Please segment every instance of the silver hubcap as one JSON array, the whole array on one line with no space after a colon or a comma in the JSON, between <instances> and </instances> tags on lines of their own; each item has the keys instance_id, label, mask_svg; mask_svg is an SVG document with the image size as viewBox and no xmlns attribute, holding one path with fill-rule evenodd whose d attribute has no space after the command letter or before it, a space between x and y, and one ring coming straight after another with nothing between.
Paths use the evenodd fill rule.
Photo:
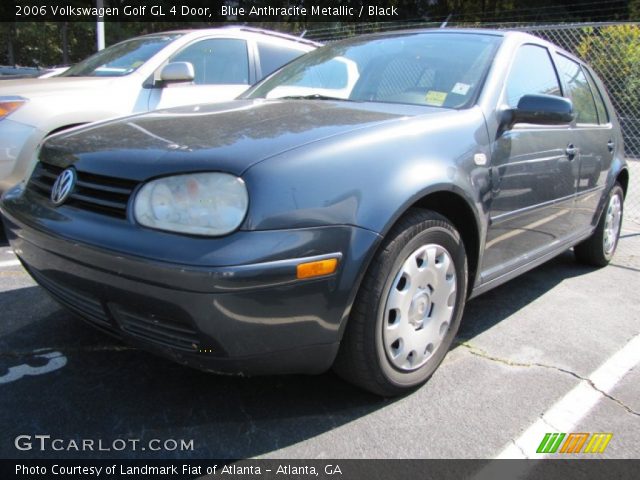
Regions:
<instances>
[{"instance_id":1,"label":"silver hubcap","mask_svg":"<svg viewBox=\"0 0 640 480\"><path fill-rule=\"evenodd\" d=\"M425 364L439 346L449 329L455 304L456 282L455 265L449 252L440 245L429 244L419 248L409 255L396 274L387 295L384 312L383 331L383 341L386 353L391 363L399 369L406 371L414 370Z\"/></svg>"},{"instance_id":2,"label":"silver hubcap","mask_svg":"<svg viewBox=\"0 0 640 480\"><path fill-rule=\"evenodd\" d=\"M604 250L607 255L611 254L615 248L620 230L622 213L621 202L619 195L613 195L610 200L606 213L604 231Z\"/></svg>"}]
</instances>

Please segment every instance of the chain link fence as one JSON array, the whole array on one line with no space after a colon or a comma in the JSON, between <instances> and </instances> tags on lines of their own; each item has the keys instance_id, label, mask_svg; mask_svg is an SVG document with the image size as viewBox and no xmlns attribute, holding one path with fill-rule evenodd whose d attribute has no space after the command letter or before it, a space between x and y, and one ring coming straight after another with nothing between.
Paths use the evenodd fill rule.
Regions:
<instances>
[{"instance_id":1,"label":"chain link fence","mask_svg":"<svg viewBox=\"0 0 640 480\"><path fill-rule=\"evenodd\" d=\"M552 42L588 62L603 81L607 88L621 124L625 143L625 150L630 166L630 183L627 198L625 202L625 226L640 228L640 23L592 23L586 24L539 25L480 25L484 28L512 29L527 32ZM323 25L306 32L305 37L324 42L329 42L358 34L414 28L440 28L440 24L424 22L387 22L385 23L370 23L331 25ZM448 27L458 26L449 23Z\"/></svg>"}]
</instances>

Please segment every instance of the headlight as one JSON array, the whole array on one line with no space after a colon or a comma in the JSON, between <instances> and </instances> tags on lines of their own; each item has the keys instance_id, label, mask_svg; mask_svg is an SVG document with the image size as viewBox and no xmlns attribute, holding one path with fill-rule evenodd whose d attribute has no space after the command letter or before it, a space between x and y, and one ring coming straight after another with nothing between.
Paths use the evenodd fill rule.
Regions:
<instances>
[{"instance_id":1,"label":"headlight","mask_svg":"<svg viewBox=\"0 0 640 480\"><path fill-rule=\"evenodd\" d=\"M16 96L10 96L8 97L0 97L0 120L4 118L22 106L27 102L27 99L22 97Z\"/></svg>"},{"instance_id":2,"label":"headlight","mask_svg":"<svg viewBox=\"0 0 640 480\"><path fill-rule=\"evenodd\" d=\"M244 219L248 206L248 195L244 180L229 174L221 173L199 173L167 177L152 181L144 185L137 194L134 204L134 217L139 224L157 229L198 235L217 236L228 234L238 228Z\"/></svg>"}]
</instances>

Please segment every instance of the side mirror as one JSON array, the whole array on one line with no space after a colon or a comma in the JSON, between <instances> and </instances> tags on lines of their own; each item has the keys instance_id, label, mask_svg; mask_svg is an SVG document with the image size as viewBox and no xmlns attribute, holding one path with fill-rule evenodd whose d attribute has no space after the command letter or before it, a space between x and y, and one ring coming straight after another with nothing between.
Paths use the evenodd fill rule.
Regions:
<instances>
[{"instance_id":1,"label":"side mirror","mask_svg":"<svg viewBox=\"0 0 640 480\"><path fill-rule=\"evenodd\" d=\"M557 96L539 94L541 95L526 95L521 98L518 103L517 108L504 110L502 116L503 129L507 130L517 123L525 123L543 125L560 125L572 123L574 116L572 101L566 98Z\"/></svg>"},{"instance_id":2,"label":"side mirror","mask_svg":"<svg viewBox=\"0 0 640 480\"><path fill-rule=\"evenodd\" d=\"M190 82L194 80L195 74L193 65L189 62L172 62L163 67L160 73L160 80L165 83Z\"/></svg>"}]
</instances>

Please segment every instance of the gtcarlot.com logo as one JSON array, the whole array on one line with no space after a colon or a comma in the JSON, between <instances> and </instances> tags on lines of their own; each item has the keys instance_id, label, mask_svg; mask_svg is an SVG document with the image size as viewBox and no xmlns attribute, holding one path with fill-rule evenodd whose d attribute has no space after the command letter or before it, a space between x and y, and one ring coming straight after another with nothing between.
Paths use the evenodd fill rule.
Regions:
<instances>
[{"instance_id":1,"label":"gtcarlot.com logo","mask_svg":"<svg viewBox=\"0 0 640 480\"><path fill-rule=\"evenodd\" d=\"M14 441L14 445L17 450L26 451L36 450L43 451L73 451L77 452L94 451L100 451L104 452L115 451L194 451L194 440L176 439L152 439L144 441L138 438L118 438L110 440L96 439L72 439L54 438L50 435L18 435Z\"/></svg>"},{"instance_id":2,"label":"gtcarlot.com logo","mask_svg":"<svg viewBox=\"0 0 640 480\"><path fill-rule=\"evenodd\" d=\"M546 433L536 451L537 453L546 454L552 454L556 453L565 454L576 454L580 453L589 454L599 454L604 453L613 435L612 433L600 433L587 433Z\"/></svg>"}]
</instances>

